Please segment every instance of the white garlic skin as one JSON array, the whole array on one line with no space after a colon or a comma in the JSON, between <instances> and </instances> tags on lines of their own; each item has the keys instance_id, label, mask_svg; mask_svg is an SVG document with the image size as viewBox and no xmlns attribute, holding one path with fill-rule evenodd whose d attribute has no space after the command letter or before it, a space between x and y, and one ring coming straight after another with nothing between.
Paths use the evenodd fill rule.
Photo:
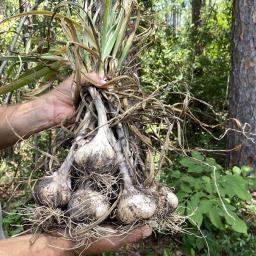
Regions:
<instances>
[{"instance_id":1,"label":"white garlic skin","mask_svg":"<svg viewBox=\"0 0 256 256\"><path fill-rule=\"evenodd\" d=\"M139 220L144 220L149 219L155 214L156 210L156 204L154 198L145 194L141 192L137 192L139 193L133 194L123 195L120 200L118 205L117 212L117 216L120 221L125 224L131 224Z\"/></svg>"},{"instance_id":2,"label":"white garlic skin","mask_svg":"<svg viewBox=\"0 0 256 256\"><path fill-rule=\"evenodd\" d=\"M47 176L42 178L36 185L34 189L34 196L37 202L41 205L53 208L60 208L65 207L70 199L71 195L71 188L70 179L66 179L62 176L56 172L51 176Z\"/></svg>"},{"instance_id":3,"label":"white garlic skin","mask_svg":"<svg viewBox=\"0 0 256 256\"><path fill-rule=\"evenodd\" d=\"M90 142L85 144L78 149L75 153L75 162L80 166L84 167L87 171L92 172L108 172L115 168L114 167L116 163L116 154L113 148L108 141L104 132L99 132Z\"/></svg>"},{"instance_id":4,"label":"white garlic skin","mask_svg":"<svg viewBox=\"0 0 256 256\"><path fill-rule=\"evenodd\" d=\"M103 195L99 192L93 190L89 188L84 188L86 189L78 189L72 196L69 202L68 207L68 212L72 220L75 221L97 220L99 219L108 213L110 209L110 205L107 197Z\"/></svg>"},{"instance_id":5,"label":"white garlic skin","mask_svg":"<svg viewBox=\"0 0 256 256\"><path fill-rule=\"evenodd\" d=\"M159 204L158 208L163 209L166 213L170 213L174 211L178 206L179 203L178 198L168 187L163 186L161 187L160 187L158 191L159 197Z\"/></svg>"},{"instance_id":6,"label":"white garlic skin","mask_svg":"<svg viewBox=\"0 0 256 256\"><path fill-rule=\"evenodd\" d=\"M173 192L169 191L167 191L166 196L166 200L169 206L174 210L178 207L178 202L179 204L178 198Z\"/></svg>"}]
</instances>

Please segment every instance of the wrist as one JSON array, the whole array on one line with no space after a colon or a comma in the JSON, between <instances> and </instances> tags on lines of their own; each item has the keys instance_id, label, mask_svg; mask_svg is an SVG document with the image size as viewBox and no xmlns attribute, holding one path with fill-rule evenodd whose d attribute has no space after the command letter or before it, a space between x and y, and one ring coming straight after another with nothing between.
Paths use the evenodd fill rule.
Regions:
<instances>
[{"instance_id":1,"label":"wrist","mask_svg":"<svg viewBox=\"0 0 256 256\"><path fill-rule=\"evenodd\" d=\"M56 126L63 122L64 120L72 118L73 115L75 111L75 110L71 100L70 102L68 99L69 98L64 95L62 95L54 90L53 91L39 98L41 102L42 107L42 111L46 111L41 115L46 115L46 119L48 120L49 126L47 127L51 127Z\"/></svg>"}]
</instances>

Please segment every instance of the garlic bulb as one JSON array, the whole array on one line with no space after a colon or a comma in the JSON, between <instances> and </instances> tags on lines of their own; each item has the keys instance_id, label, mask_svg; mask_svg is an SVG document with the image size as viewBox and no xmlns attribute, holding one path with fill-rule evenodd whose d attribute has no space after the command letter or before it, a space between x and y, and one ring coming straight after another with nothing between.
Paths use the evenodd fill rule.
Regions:
<instances>
[{"instance_id":1,"label":"garlic bulb","mask_svg":"<svg viewBox=\"0 0 256 256\"><path fill-rule=\"evenodd\" d=\"M116 153L111 143L113 135L109 128L106 114L104 105L101 99L99 94L95 88L89 87L89 91L94 101L98 116L98 129L97 133L93 139L89 143L85 143L80 147L78 149L75 153L75 161L79 166L83 166L88 172L111 172L114 168L116 164Z\"/></svg>"},{"instance_id":2,"label":"garlic bulb","mask_svg":"<svg viewBox=\"0 0 256 256\"><path fill-rule=\"evenodd\" d=\"M54 172L53 175L44 177L37 183L35 188L34 191L34 196L37 201L40 205L42 205L54 208L61 208L65 206L68 202L71 196L71 184L70 179L63 179L63 176L57 172Z\"/></svg>"},{"instance_id":3,"label":"garlic bulb","mask_svg":"<svg viewBox=\"0 0 256 256\"><path fill-rule=\"evenodd\" d=\"M73 221L79 221L77 222L85 221L85 222L98 220L99 219L105 215L107 215L109 211L110 207L109 199L105 196L100 193L100 192L93 190L88 187L84 187L86 188L79 188L72 196L69 202L67 212Z\"/></svg>"},{"instance_id":4,"label":"garlic bulb","mask_svg":"<svg viewBox=\"0 0 256 256\"><path fill-rule=\"evenodd\" d=\"M116 152L118 157L119 169L121 175L124 183L124 190L117 207L117 217L122 223L127 224L131 224L139 220L146 220L152 217L155 213L157 208L155 199L152 193L148 190L143 189L143 190L135 188L132 181L128 165L121 151L121 146L119 141L115 145Z\"/></svg>"},{"instance_id":5,"label":"garlic bulb","mask_svg":"<svg viewBox=\"0 0 256 256\"><path fill-rule=\"evenodd\" d=\"M73 149L74 147L72 146L65 160L61 166L58 171L55 172L50 176L43 177L36 185L34 189L34 196L38 203L42 205L54 208L62 208L66 206L71 196L71 181L69 175L70 170L73 162L74 156L73 158L74 153Z\"/></svg>"},{"instance_id":6,"label":"garlic bulb","mask_svg":"<svg viewBox=\"0 0 256 256\"><path fill-rule=\"evenodd\" d=\"M161 187L159 191L160 199L161 200L163 200L165 207L165 209L169 212L171 212L175 210L178 206L178 199L176 195L166 187Z\"/></svg>"},{"instance_id":7,"label":"garlic bulb","mask_svg":"<svg viewBox=\"0 0 256 256\"><path fill-rule=\"evenodd\" d=\"M131 224L139 220L145 220L149 219L155 214L156 210L156 204L154 199L153 196L145 194L145 193L140 191L133 188L132 190L124 190L124 192L121 198L120 199L117 210L117 216L120 221L125 224Z\"/></svg>"}]
</instances>

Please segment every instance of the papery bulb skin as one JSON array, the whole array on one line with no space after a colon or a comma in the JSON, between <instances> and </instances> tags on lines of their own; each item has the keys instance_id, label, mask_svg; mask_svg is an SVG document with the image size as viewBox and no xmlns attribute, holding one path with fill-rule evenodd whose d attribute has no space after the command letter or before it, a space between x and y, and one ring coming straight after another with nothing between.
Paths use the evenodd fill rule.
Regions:
<instances>
[{"instance_id":1,"label":"papery bulb skin","mask_svg":"<svg viewBox=\"0 0 256 256\"><path fill-rule=\"evenodd\" d=\"M145 220L149 219L155 214L156 210L156 205L154 197L150 195L147 195L139 191L137 191L132 193L126 192L124 190L124 193L120 199L117 209L117 216L120 221L125 224L131 224L137 221L141 220Z\"/></svg>"},{"instance_id":2,"label":"papery bulb skin","mask_svg":"<svg viewBox=\"0 0 256 256\"><path fill-rule=\"evenodd\" d=\"M85 144L81 147L75 152L75 162L80 166L84 168L89 172L96 172L104 173L111 172L114 168L115 170L116 160L116 155L115 151L108 141L108 140L104 134L100 133L98 133L90 142Z\"/></svg>"},{"instance_id":3,"label":"papery bulb skin","mask_svg":"<svg viewBox=\"0 0 256 256\"><path fill-rule=\"evenodd\" d=\"M95 191L89 188L80 188L73 194L69 202L67 212L73 221L82 222L88 222L93 220L94 221L99 219L109 213L110 208L110 204L108 198L97 191Z\"/></svg>"},{"instance_id":4,"label":"papery bulb skin","mask_svg":"<svg viewBox=\"0 0 256 256\"><path fill-rule=\"evenodd\" d=\"M158 189L159 198L159 207L167 213L171 213L172 212L177 208L179 203L178 198L170 189L164 186L163 186Z\"/></svg>"},{"instance_id":5,"label":"papery bulb skin","mask_svg":"<svg viewBox=\"0 0 256 256\"><path fill-rule=\"evenodd\" d=\"M166 200L171 208L173 209L171 210L175 210L178 206L178 202L179 204L178 198L173 192L169 191L168 191L166 195Z\"/></svg>"},{"instance_id":6,"label":"papery bulb skin","mask_svg":"<svg viewBox=\"0 0 256 256\"><path fill-rule=\"evenodd\" d=\"M36 185L34 189L34 196L36 200L41 206L45 206L50 207L55 209L57 208L61 208L65 207L68 203L71 197L71 188L70 179L65 179L59 175L56 171L52 176L47 176L42 178Z\"/></svg>"}]
</instances>

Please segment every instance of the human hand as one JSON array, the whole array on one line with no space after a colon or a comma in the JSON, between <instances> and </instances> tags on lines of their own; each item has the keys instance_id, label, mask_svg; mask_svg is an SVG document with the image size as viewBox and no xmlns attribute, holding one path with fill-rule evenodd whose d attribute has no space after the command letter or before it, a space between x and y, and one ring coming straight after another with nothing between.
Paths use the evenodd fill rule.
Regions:
<instances>
[{"instance_id":1,"label":"human hand","mask_svg":"<svg viewBox=\"0 0 256 256\"><path fill-rule=\"evenodd\" d=\"M115 251L124 246L125 245L135 243L144 238L148 237L152 234L152 230L149 226L145 226L138 228L135 229L131 231L126 234L121 234L117 233L116 235L112 235L106 238L102 238L92 243L89 247L90 248L82 248L82 247L74 251L78 254L92 255L99 254L100 254L104 252Z\"/></svg>"},{"instance_id":2,"label":"human hand","mask_svg":"<svg viewBox=\"0 0 256 256\"><path fill-rule=\"evenodd\" d=\"M149 226L144 226L133 230L124 235L118 234L109 236L109 237L100 239L94 242L87 248L82 247L78 249L72 249L75 244L71 241L67 239L60 237L53 236L46 234L38 234L36 241L34 235L25 235L7 239L3 240L0 240L0 256L34 256L38 255L51 256L69 256L80 255L84 254L87 255L91 255L100 254L104 252L113 251L117 250L123 246L127 244L138 242L138 241L151 235L152 230ZM32 243L32 239L34 242Z\"/></svg>"},{"instance_id":3,"label":"human hand","mask_svg":"<svg viewBox=\"0 0 256 256\"><path fill-rule=\"evenodd\" d=\"M53 121L54 125L57 125L66 119L70 119L74 115L75 109L76 92L77 88L74 74L73 74L61 83L49 93L44 96L49 105L49 109L53 111ZM81 86L85 86L89 83L99 88L106 89L107 85L106 81L102 78L95 72L89 73L81 73Z\"/></svg>"}]
</instances>

